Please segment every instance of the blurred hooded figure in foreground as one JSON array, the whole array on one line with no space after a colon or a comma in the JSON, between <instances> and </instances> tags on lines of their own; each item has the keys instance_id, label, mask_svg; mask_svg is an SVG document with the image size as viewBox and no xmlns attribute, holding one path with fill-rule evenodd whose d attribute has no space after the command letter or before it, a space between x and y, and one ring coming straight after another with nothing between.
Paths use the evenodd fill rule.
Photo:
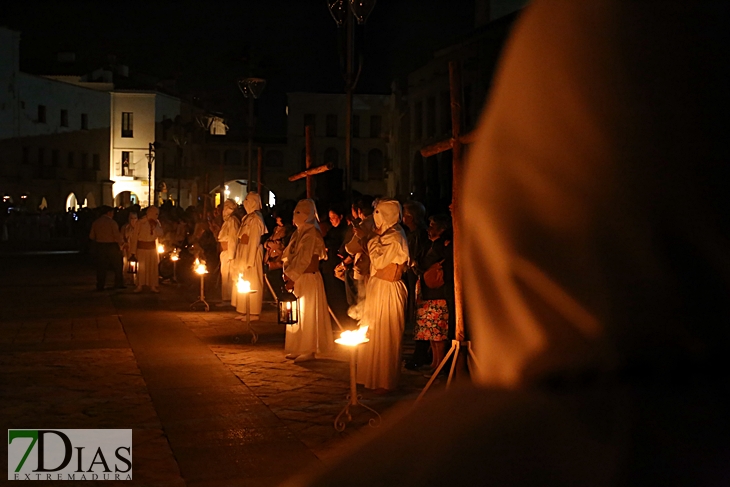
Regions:
<instances>
[{"instance_id":1,"label":"blurred hooded figure in foreground","mask_svg":"<svg viewBox=\"0 0 730 487\"><path fill-rule=\"evenodd\" d=\"M727 77L730 45L727 2L583 0L535 1L523 13L505 50L491 96L466 165L462 206L470 209L468 220L460 214L463 237L456 241L463 266L469 329L480 366L472 372L477 386L455 391L426 403L309 485L591 486L730 485L726 359L730 350L730 158Z\"/></svg>"},{"instance_id":2,"label":"blurred hooded figure in foreground","mask_svg":"<svg viewBox=\"0 0 730 487\"><path fill-rule=\"evenodd\" d=\"M267 232L261 211L262 205L260 195L256 192L252 191L247 193L243 203L246 214L242 219L238 231L238 241L236 247L235 261L231 268L236 270L232 280L236 284L240 273L244 280L250 282L251 290L256 292L250 294L249 298L251 319L258 320L261 312L264 285L263 276L263 247L261 243L261 237ZM236 307L237 312L245 314L247 310L247 300L243 298L239 299L236 285L232 285L231 305Z\"/></svg>"}]
</instances>

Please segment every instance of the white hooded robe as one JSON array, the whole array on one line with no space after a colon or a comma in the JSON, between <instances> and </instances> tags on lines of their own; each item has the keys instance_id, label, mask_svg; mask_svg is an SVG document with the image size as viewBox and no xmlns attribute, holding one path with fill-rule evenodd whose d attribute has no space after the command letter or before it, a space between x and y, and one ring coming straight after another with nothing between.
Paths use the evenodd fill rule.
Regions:
<instances>
[{"instance_id":1,"label":"white hooded robe","mask_svg":"<svg viewBox=\"0 0 730 487\"><path fill-rule=\"evenodd\" d=\"M316 207L311 198L298 202L294 214L294 223L297 228L283 254L283 270L285 275L294 282L294 294L298 297L300 308L300 319L296 325L287 325L285 344L286 352L293 355L299 355L311 353L327 353L334 342L327 300L322 277L319 271L312 273L305 273L315 255L323 260L327 257L325 245L316 220Z\"/></svg>"},{"instance_id":2,"label":"white hooded robe","mask_svg":"<svg viewBox=\"0 0 730 487\"><path fill-rule=\"evenodd\" d=\"M236 283L239 274L243 274L243 279L250 282L251 290L256 292L250 294L251 315L257 316L261 314L264 285L263 274L263 247L261 243L261 236L267 232L260 209L262 208L260 196L255 192L249 192L245 198L243 204L247 214L242 220L238 232L238 240L234 265L235 273L232 279ZM239 313L247 313L245 296L238 294L235 284L231 291L231 303ZM243 235L248 236L248 243L244 244L239 241Z\"/></svg>"},{"instance_id":3,"label":"white hooded robe","mask_svg":"<svg viewBox=\"0 0 730 487\"><path fill-rule=\"evenodd\" d=\"M222 243L227 242L227 250L222 250L220 254L221 292L223 300L228 300L231 296L234 279L238 277L233 275L231 271L236 253L238 238L239 223L237 218L232 215L238 205L233 200L226 200L224 203L223 214L222 212L224 222L219 232L217 240Z\"/></svg>"}]
</instances>

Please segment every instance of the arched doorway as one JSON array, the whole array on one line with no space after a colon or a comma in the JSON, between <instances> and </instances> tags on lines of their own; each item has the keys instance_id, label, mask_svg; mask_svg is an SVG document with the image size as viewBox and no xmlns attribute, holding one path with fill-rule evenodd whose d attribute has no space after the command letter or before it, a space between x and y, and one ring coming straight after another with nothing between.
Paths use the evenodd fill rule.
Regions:
<instances>
[{"instance_id":1,"label":"arched doorway","mask_svg":"<svg viewBox=\"0 0 730 487\"><path fill-rule=\"evenodd\" d=\"M77 199L74 193L73 192L68 195L65 205L65 210L68 211L77 211L79 206L78 203Z\"/></svg>"},{"instance_id":2,"label":"arched doorway","mask_svg":"<svg viewBox=\"0 0 730 487\"><path fill-rule=\"evenodd\" d=\"M130 206L139 204L139 199L137 195L129 191L120 192L115 198L114 203L115 207L119 207L126 208Z\"/></svg>"},{"instance_id":3,"label":"arched doorway","mask_svg":"<svg viewBox=\"0 0 730 487\"><path fill-rule=\"evenodd\" d=\"M95 208L97 207L94 194L90 191L86 196L84 203L84 207L89 208Z\"/></svg>"}]
</instances>

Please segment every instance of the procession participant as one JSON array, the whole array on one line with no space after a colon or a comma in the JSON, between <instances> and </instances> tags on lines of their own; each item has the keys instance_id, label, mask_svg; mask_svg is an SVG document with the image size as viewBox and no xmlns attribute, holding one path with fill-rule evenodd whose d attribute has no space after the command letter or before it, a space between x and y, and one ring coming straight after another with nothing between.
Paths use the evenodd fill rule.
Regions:
<instances>
[{"instance_id":1,"label":"procession participant","mask_svg":"<svg viewBox=\"0 0 730 487\"><path fill-rule=\"evenodd\" d=\"M293 359L297 363L315 359L315 353L325 353L331 349L333 338L327 300L322 277L319 271L319 261L326 258L326 250L317 221L316 205L312 199L306 199L299 202L294 211L293 221L296 229L283 255L284 273L287 289L292 290L299 300L300 306L300 316L297 324L287 325L285 345L286 358Z\"/></svg>"},{"instance_id":2,"label":"procession participant","mask_svg":"<svg viewBox=\"0 0 730 487\"><path fill-rule=\"evenodd\" d=\"M122 226L121 231L123 242L122 250L123 254L123 269L127 268L131 254L131 241L134 230L135 231L138 221L138 215L134 212L129 212L128 218L128 222ZM132 283L135 284L136 278L136 274L132 274Z\"/></svg>"},{"instance_id":3,"label":"procession participant","mask_svg":"<svg viewBox=\"0 0 730 487\"><path fill-rule=\"evenodd\" d=\"M384 393L396 389L399 377L401 361L401 344L404 327L404 314L407 291L406 286L401 277L407 266L409 255L407 239L399 222L401 218L401 205L397 200L381 199L378 204L373 215L375 227L374 234L368 237L368 252L371 266L362 315L361 325L368 326L369 341L358 348L357 382L379 393Z\"/></svg>"},{"instance_id":4,"label":"procession participant","mask_svg":"<svg viewBox=\"0 0 730 487\"><path fill-rule=\"evenodd\" d=\"M357 212L359 223L353 222L353 236L351 240L345 244L345 249L352 258L352 278L357 289L357 302L350 309L348 313L353 319L360 320L362 312L362 303L366 296L367 283L370 276L370 262L367 250L368 239L374 234L373 207L373 197L368 195L363 195L355 205Z\"/></svg>"},{"instance_id":5,"label":"procession participant","mask_svg":"<svg viewBox=\"0 0 730 487\"><path fill-rule=\"evenodd\" d=\"M224 203L222 214L223 218L223 224L217 238L221 249L220 256L221 290L223 305L229 304L232 294L232 284L237 276L231 273L232 264L235 257L238 239L239 223L238 219L233 214L238 206L233 200L228 199Z\"/></svg>"},{"instance_id":6,"label":"procession participant","mask_svg":"<svg viewBox=\"0 0 730 487\"><path fill-rule=\"evenodd\" d=\"M118 225L113 219L114 211L111 207L105 205L100 208L101 213L100 217L93 222L90 232L89 237L94 243L96 255L96 289L100 291L104 290L106 278L106 273L109 268L113 270L115 278L115 288L124 288L123 275L123 267L121 249L123 241Z\"/></svg>"},{"instance_id":7,"label":"procession participant","mask_svg":"<svg viewBox=\"0 0 730 487\"><path fill-rule=\"evenodd\" d=\"M403 203L403 226L406 232L409 250L409 265L404 277L408 292L405 318L407 324L412 325L416 322L417 299L416 284L418 278L416 270L417 263L423 258L430 244L425 221L426 211L423 204L414 200ZM405 367L410 370L415 370L426 364L428 357L429 341L414 337L414 350L412 356L405 362Z\"/></svg>"},{"instance_id":8,"label":"procession participant","mask_svg":"<svg viewBox=\"0 0 730 487\"><path fill-rule=\"evenodd\" d=\"M130 249L131 254L137 258L138 262L137 286L134 292L138 293L142 291L144 286L149 286L152 292L159 293L159 256L157 250L157 239L164 235L159 219L159 209L154 206L147 208L146 215L139 220L132 235Z\"/></svg>"},{"instance_id":9,"label":"procession participant","mask_svg":"<svg viewBox=\"0 0 730 487\"><path fill-rule=\"evenodd\" d=\"M235 257L233 282L238 279L239 274L243 274L243 279L250 282L251 290L256 291L249 296L251 319L258 320L261 312L263 289L263 247L261 243L261 237L266 233L266 229L261 211L262 206L259 194L252 191L246 195L243 204L247 214L242 219L238 232L238 240ZM238 299L238 294L236 286L232 286L231 303L239 313L246 313L246 299Z\"/></svg>"}]
</instances>

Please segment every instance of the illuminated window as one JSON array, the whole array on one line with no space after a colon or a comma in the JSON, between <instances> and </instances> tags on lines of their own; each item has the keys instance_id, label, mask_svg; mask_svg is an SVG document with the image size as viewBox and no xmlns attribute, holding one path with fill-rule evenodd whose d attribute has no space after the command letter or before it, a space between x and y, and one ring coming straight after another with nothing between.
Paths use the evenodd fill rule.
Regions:
<instances>
[{"instance_id":1,"label":"illuminated window","mask_svg":"<svg viewBox=\"0 0 730 487\"><path fill-rule=\"evenodd\" d=\"M122 112L122 121L121 136L127 138L133 137L133 112Z\"/></svg>"}]
</instances>

